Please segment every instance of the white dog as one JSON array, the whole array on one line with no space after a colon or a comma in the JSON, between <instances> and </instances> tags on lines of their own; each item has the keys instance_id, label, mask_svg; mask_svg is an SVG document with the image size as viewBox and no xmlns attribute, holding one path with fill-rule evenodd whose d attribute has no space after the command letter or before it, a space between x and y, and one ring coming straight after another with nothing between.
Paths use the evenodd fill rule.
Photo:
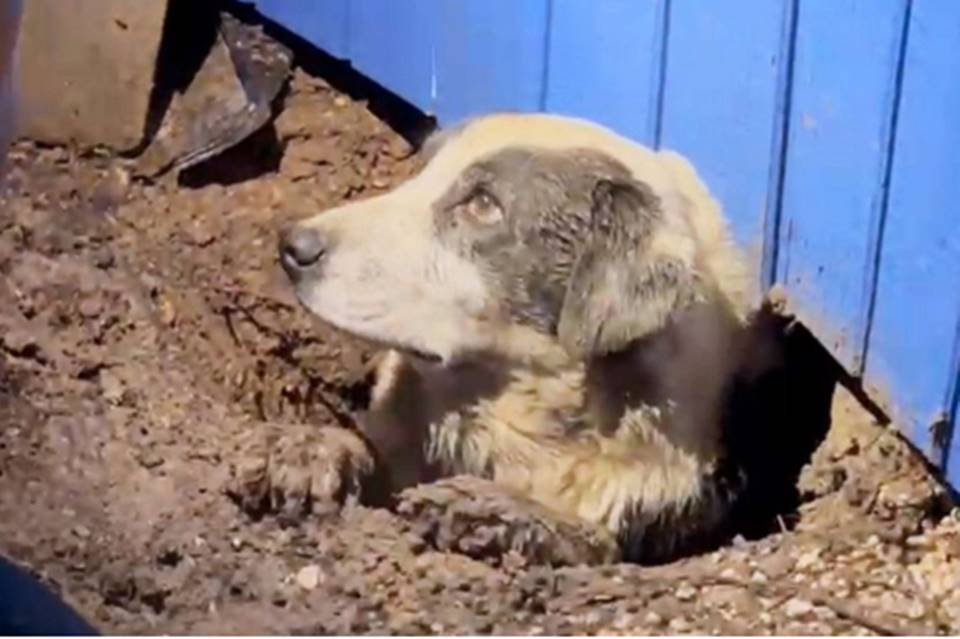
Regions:
<instances>
[{"instance_id":1,"label":"white dog","mask_svg":"<svg viewBox=\"0 0 960 639\"><path fill-rule=\"evenodd\" d=\"M739 365L752 277L731 238L719 208L688 163L677 154L647 149L592 123L557 116L504 114L480 118L438 135L426 145L427 165L417 176L390 193L323 212L287 229L280 241L281 260L304 306L334 326L392 349L381 366L365 430L395 490L444 475L469 474L483 477L561 513L604 526L617 535L627 558L656 559L703 542L723 530L742 477L723 447L722 415L733 374Z\"/></svg>"}]
</instances>

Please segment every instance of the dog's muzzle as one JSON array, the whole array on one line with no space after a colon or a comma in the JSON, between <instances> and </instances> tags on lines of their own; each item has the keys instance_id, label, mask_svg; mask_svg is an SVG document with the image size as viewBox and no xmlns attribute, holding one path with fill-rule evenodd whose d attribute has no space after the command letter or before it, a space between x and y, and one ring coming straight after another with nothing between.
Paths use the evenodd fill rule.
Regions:
<instances>
[{"instance_id":1,"label":"dog's muzzle","mask_svg":"<svg viewBox=\"0 0 960 639\"><path fill-rule=\"evenodd\" d=\"M279 237L279 251L281 264L287 274L292 280L297 281L309 274L315 274L320 271L323 263L328 254L328 241L320 232L315 229L294 225L282 231Z\"/></svg>"}]
</instances>

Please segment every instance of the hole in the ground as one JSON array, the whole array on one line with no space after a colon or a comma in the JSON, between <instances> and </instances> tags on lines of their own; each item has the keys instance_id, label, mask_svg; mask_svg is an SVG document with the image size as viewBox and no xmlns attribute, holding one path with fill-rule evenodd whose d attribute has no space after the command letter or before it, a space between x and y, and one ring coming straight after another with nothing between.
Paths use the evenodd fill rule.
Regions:
<instances>
[{"instance_id":1,"label":"hole in the ground","mask_svg":"<svg viewBox=\"0 0 960 639\"><path fill-rule=\"evenodd\" d=\"M751 355L760 364L756 373L747 372L734 390L725 431L729 453L741 463L747 477L747 490L734 512L735 532L751 540L793 525L801 500L798 487L799 474L826 436L831 424L831 408L835 389L842 378L842 369L816 338L799 323L763 310L753 325L754 344L760 349Z\"/></svg>"}]
</instances>

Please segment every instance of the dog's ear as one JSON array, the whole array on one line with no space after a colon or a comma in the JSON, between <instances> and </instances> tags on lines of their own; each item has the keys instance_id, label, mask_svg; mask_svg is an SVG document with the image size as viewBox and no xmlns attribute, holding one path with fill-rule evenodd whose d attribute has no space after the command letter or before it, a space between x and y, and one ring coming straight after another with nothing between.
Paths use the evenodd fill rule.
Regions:
<instances>
[{"instance_id":1,"label":"dog's ear","mask_svg":"<svg viewBox=\"0 0 960 639\"><path fill-rule=\"evenodd\" d=\"M585 359L621 350L631 343L662 328L673 313L691 304L702 296L703 288L694 268L695 246L693 238L682 230L685 225L667 222L662 202L647 184L631 179L600 179L591 194L590 231L583 243L569 279L558 322L558 338L565 349L574 357Z\"/></svg>"}]
</instances>

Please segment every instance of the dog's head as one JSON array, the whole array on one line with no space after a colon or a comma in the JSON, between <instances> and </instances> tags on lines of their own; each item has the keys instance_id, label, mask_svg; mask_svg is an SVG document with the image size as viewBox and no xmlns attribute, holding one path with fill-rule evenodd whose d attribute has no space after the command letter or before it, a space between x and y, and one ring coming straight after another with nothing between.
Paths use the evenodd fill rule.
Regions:
<instances>
[{"instance_id":1,"label":"dog's head","mask_svg":"<svg viewBox=\"0 0 960 639\"><path fill-rule=\"evenodd\" d=\"M709 276L700 266L695 231L688 216L690 205L660 155L583 121L544 115L497 115L474 121L442 135L424 149L430 158L416 177L387 194L342 206L302 221L281 233L281 260L303 304L326 321L346 331L387 345L447 361L478 352L519 359L553 355L582 358L618 350L647 332L675 308L696 300Z\"/></svg>"}]
</instances>

